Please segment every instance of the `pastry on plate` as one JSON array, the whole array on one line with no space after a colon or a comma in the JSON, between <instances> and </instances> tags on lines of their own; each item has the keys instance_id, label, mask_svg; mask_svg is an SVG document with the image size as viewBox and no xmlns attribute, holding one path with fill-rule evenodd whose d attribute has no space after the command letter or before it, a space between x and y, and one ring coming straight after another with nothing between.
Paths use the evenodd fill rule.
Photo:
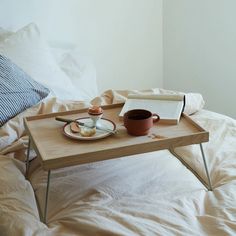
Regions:
<instances>
[{"instance_id":1,"label":"pastry on plate","mask_svg":"<svg viewBox=\"0 0 236 236\"><path fill-rule=\"evenodd\" d=\"M75 122L71 122L70 124L70 128L73 133L80 133L81 129L77 123Z\"/></svg>"},{"instance_id":2,"label":"pastry on plate","mask_svg":"<svg viewBox=\"0 0 236 236\"><path fill-rule=\"evenodd\" d=\"M90 137L94 135L95 135L96 131L96 127L92 128L82 127L84 128L81 128L80 132L81 136L86 137Z\"/></svg>"},{"instance_id":3,"label":"pastry on plate","mask_svg":"<svg viewBox=\"0 0 236 236\"><path fill-rule=\"evenodd\" d=\"M86 137L90 137L94 135L95 135L96 131L96 127L91 128L85 127L80 127L77 122L71 122L70 124L70 128L73 133L80 133L81 136Z\"/></svg>"}]
</instances>

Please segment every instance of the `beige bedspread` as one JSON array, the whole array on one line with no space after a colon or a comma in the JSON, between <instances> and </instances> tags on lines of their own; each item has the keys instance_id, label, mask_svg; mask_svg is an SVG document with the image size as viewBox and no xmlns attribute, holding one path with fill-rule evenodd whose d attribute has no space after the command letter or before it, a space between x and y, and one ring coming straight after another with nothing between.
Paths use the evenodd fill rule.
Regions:
<instances>
[{"instance_id":1,"label":"beige bedspread","mask_svg":"<svg viewBox=\"0 0 236 236\"><path fill-rule=\"evenodd\" d=\"M37 163L37 158L33 160L30 178L31 185L24 177L25 166L23 162L28 141L24 129L22 117L28 115L73 109L77 109L89 105L81 102L62 102L52 98L24 112L13 119L0 129L0 235L111 235L236 235L236 121L225 116L201 109L204 102L199 94L187 94L187 113L195 113L191 116L206 129L210 131L210 141L204 146L214 191L209 193L198 179L177 159L167 151L154 152L57 170L52 172L51 184L49 196L48 221L47 226L40 221L40 213L44 206L45 190L47 175ZM198 145L175 149L176 153L180 156L205 180L206 177ZM129 91L107 91L99 98L95 99L93 103L109 104L123 101ZM154 89L148 93L166 93L170 91Z\"/></svg>"}]
</instances>

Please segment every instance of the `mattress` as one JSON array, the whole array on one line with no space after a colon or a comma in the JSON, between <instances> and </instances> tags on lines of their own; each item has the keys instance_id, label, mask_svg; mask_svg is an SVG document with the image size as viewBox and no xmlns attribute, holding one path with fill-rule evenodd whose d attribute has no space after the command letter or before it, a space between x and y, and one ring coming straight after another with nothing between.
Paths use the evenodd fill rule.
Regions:
<instances>
[{"instance_id":1,"label":"mattress","mask_svg":"<svg viewBox=\"0 0 236 236\"><path fill-rule=\"evenodd\" d=\"M174 149L177 155L181 158L181 162L167 150L142 154L111 160L60 169L52 171L50 188L47 225L41 222L40 218L45 201L45 194L47 179L47 174L41 167L35 153L31 152L31 167L29 180L25 180L25 158L28 141L22 120L24 116L82 108L88 106L88 103L60 101L54 98L50 98L27 110L8 122L5 126L0 129L0 170L0 235L221 235L236 235L236 209L235 205L236 197L236 121L226 116L202 109L190 116L210 133L210 141L203 144L214 191L208 191L195 175L182 163L184 162L202 178L207 181L206 175L201 157L199 145L193 145ZM123 100L128 91L111 91L105 92L102 96L95 99L92 103L112 104Z\"/></svg>"}]
</instances>

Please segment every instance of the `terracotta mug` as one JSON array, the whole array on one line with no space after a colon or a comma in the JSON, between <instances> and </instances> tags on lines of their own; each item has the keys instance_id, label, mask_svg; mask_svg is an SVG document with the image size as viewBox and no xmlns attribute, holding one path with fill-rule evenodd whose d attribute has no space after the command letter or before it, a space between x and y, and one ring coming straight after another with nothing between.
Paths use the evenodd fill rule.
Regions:
<instances>
[{"instance_id":1,"label":"terracotta mug","mask_svg":"<svg viewBox=\"0 0 236 236\"><path fill-rule=\"evenodd\" d=\"M139 136L147 135L154 122L158 122L160 119L159 115L151 113L150 111L142 109L133 109L135 110L130 110L125 113L124 116L124 126L126 127L127 131L130 135Z\"/></svg>"}]
</instances>

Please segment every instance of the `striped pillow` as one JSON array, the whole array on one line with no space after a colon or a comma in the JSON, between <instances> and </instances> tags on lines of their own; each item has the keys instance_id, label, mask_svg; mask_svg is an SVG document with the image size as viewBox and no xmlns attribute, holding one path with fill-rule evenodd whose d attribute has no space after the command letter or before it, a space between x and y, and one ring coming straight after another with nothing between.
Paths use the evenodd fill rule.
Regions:
<instances>
[{"instance_id":1,"label":"striped pillow","mask_svg":"<svg viewBox=\"0 0 236 236\"><path fill-rule=\"evenodd\" d=\"M0 127L10 119L28 108L36 104L45 97L49 94L49 90L34 80L21 69L4 56L0 55Z\"/></svg>"}]
</instances>

